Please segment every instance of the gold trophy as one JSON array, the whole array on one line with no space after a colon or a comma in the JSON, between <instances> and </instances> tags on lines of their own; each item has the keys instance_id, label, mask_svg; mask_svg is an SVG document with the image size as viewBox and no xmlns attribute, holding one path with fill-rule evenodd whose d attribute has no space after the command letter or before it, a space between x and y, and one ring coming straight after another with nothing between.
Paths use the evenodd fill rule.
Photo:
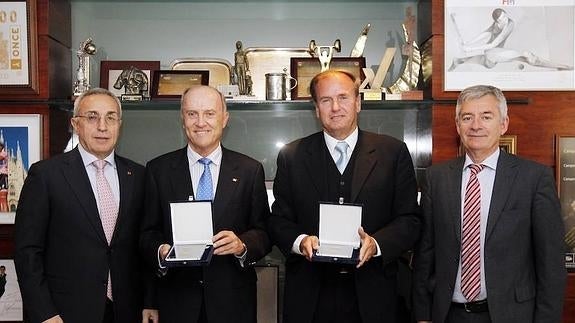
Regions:
<instances>
[{"instance_id":1,"label":"gold trophy","mask_svg":"<svg viewBox=\"0 0 575 323\"><path fill-rule=\"evenodd\" d=\"M97 49L91 37L85 40L86 41L81 42L80 46L76 53L79 60L78 68L76 74L77 78L74 85L73 96L76 97L80 95L90 89L90 83L89 85L90 75L90 57L96 53Z\"/></svg>"}]
</instances>

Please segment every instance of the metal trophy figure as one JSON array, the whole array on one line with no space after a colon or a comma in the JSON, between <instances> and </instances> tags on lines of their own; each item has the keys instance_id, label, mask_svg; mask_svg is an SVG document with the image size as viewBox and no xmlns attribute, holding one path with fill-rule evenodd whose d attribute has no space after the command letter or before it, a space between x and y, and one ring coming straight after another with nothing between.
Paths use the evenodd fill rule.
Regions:
<instances>
[{"instance_id":1,"label":"metal trophy figure","mask_svg":"<svg viewBox=\"0 0 575 323\"><path fill-rule=\"evenodd\" d=\"M114 88L119 90L124 88L124 94L121 95L121 100L126 101L140 101L144 99L144 97L148 98L149 88L149 82L148 77L145 72L133 66L130 67L130 68L123 70L116 80L113 86Z\"/></svg>"},{"instance_id":2,"label":"metal trophy figure","mask_svg":"<svg viewBox=\"0 0 575 323\"><path fill-rule=\"evenodd\" d=\"M369 22L363 29L358 38L354 47L350 53L349 57L362 57L367 39L367 35L369 31L371 26Z\"/></svg>"},{"instance_id":3,"label":"metal trophy figure","mask_svg":"<svg viewBox=\"0 0 575 323\"><path fill-rule=\"evenodd\" d=\"M89 85L90 75L90 57L96 53L97 49L91 37L85 40L86 41L81 42L79 49L75 52L79 60L78 68L76 73L77 79L75 82L74 87L73 95L78 96L90 89L90 83Z\"/></svg>"},{"instance_id":4,"label":"metal trophy figure","mask_svg":"<svg viewBox=\"0 0 575 323\"><path fill-rule=\"evenodd\" d=\"M406 9L406 16L402 25L405 42L402 46L401 51L403 58L403 69L399 78L387 90L388 93L401 93L410 91L416 89L418 84L421 62L421 56L419 48L415 40L416 22L416 18L412 13L411 6Z\"/></svg>"},{"instance_id":5,"label":"metal trophy figure","mask_svg":"<svg viewBox=\"0 0 575 323\"><path fill-rule=\"evenodd\" d=\"M341 51L341 43L339 39L336 39L333 46L316 46L315 40L311 40L309 46L309 51L312 56L316 57L320 60L321 68L321 72L325 71L329 69L331 58L332 60L334 49L337 53Z\"/></svg>"},{"instance_id":6,"label":"metal trophy figure","mask_svg":"<svg viewBox=\"0 0 575 323\"><path fill-rule=\"evenodd\" d=\"M238 86L240 96L241 95L246 95L251 96L253 83L250 75L249 74L249 65L245 50L243 49L243 45L241 41L236 41L236 51L234 54L234 58L235 62L234 69L235 82Z\"/></svg>"}]
</instances>

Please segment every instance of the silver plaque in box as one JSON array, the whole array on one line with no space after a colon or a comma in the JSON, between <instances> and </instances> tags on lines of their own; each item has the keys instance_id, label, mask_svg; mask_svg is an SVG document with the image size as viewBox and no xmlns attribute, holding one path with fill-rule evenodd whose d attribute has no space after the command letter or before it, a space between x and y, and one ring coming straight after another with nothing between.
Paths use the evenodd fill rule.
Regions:
<instances>
[{"instance_id":1,"label":"silver plaque in box","mask_svg":"<svg viewBox=\"0 0 575 323\"><path fill-rule=\"evenodd\" d=\"M173 61L170 65L170 69L175 70L186 70L209 71L209 85L215 88L221 85L231 85L231 74L232 66L230 62L224 59L212 58L181 58Z\"/></svg>"},{"instance_id":2,"label":"silver plaque in box","mask_svg":"<svg viewBox=\"0 0 575 323\"><path fill-rule=\"evenodd\" d=\"M257 48L246 48L245 51L249 64L249 68L253 84L252 93L257 99L266 100L266 79L265 74L272 73L284 73L285 70L290 71L290 59L293 57L311 57L308 48L284 48L261 47Z\"/></svg>"}]
</instances>

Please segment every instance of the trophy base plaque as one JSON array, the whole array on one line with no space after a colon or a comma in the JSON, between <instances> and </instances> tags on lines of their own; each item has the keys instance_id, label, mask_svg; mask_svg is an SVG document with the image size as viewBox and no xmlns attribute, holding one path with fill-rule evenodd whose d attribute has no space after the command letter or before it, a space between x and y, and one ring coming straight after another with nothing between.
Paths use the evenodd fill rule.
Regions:
<instances>
[{"instance_id":1,"label":"trophy base plaque","mask_svg":"<svg viewBox=\"0 0 575 323\"><path fill-rule=\"evenodd\" d=\"M419 90L411 90L409 91L405 91L401 93L401 100L423 100L423 91Z\"/></svg>"},{"instance_id":2,"label":"trophy base plaque","mask_svg":"<svg viewBox=\"0 0 575 323\"><path fill-rule=\"evenodd\" d=\"M402 100L402 94L400 93L386 93L385 96L385 100Z\"/></svg>"},{"instance_id":3,"label":"trophy base plaque","mask_svg":"<svg viewBox=\"0 0 575 323\"><path fill-rule=\"evenodd\" d=\"M368 101L381 101L383 98L383 94L381 90L379 89L361 89L360 91L363 95L363 100Z\"/></svg>"},{"instance_id":4,"label":"trophy base plaque","mask_svg":"<svg viewBox=\"0 0 575 323\"><path fill-rule=\"evenodd\" d=\"M122 94L120 98L122 102L123 101L127 101L132 102L143 101L144 99L143 95L141 94Z\"/></svg>"}]
</instances>

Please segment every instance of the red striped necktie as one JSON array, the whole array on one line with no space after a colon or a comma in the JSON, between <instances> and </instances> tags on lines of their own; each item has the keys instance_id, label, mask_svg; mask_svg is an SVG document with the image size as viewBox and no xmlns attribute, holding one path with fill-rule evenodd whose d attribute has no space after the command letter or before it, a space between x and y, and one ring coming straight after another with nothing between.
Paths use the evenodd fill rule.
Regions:
<instances>
[{"instance_id":1,"label":"red striped necktie","mask_svg":"<svg viewBox=\"0 0 575 323\"><path fill-rule=\"evenodd\" d=\"M484 167L484 165L473 164L469 166L471 173L469 180L466 187L464 202L463 223L462 233L461 272L461 290L464 297L470 302L475 300L479 294L481 289L481 272L480 249L481 201L481 190L477 175Z\"/></svg>"}]
</instances>

